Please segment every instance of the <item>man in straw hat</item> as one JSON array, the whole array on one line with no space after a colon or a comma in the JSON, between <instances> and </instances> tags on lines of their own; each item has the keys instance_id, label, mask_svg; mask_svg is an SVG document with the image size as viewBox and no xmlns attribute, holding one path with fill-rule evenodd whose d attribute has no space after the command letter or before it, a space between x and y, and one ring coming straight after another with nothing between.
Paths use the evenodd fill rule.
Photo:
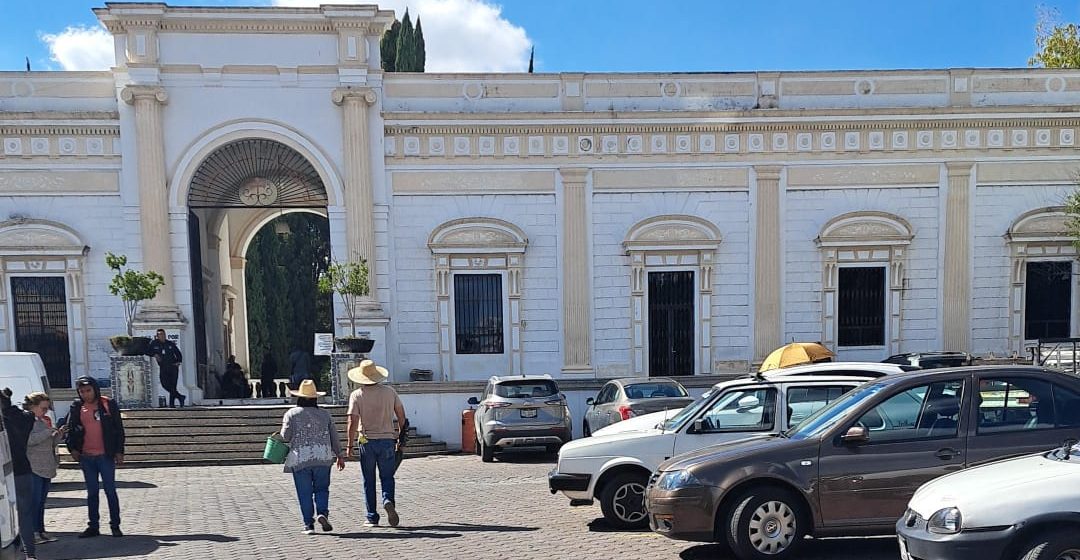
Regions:
<instances>
[{"instance_id":1,"label":"man in straw hat","mask_svg":"<svg viewBox=\"0 0 1080 560\"><path fill-rule=\"evenodd\" d=\"M349 443L347 453L351 457L355 443L360 459L365 494L366 518L365 526L377 526L379 521L376 499L376 469L382 490L382 502L390 526L397 527L399 519L394 500L395 483L394 476L396 469L395 451L400 433L394 427L395 416L399 427L405 430L406 420L403 404L395 390L382 382L388 378L388 371L371 360L365 360L347 372L351 381L360 385L349 397L347 430Z\"/></svg>"}]
</instances>

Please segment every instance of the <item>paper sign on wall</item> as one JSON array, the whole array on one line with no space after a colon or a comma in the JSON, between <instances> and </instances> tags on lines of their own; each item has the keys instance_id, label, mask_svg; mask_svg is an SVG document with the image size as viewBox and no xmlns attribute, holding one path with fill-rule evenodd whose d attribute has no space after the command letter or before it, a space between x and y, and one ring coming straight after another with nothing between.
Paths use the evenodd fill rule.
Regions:
<instances>
[{"instance_id":1,"label":"paper sign on wall","mask_svg":"<svg viewBox=\"0 0 1080 560\"><path fill-rule=\"evenodd\" d=\"M314 338L314 350L313 354L317 356L328 356L332 354L334 339L333 333L315 333Z\"/></svg>"}]
</instances>

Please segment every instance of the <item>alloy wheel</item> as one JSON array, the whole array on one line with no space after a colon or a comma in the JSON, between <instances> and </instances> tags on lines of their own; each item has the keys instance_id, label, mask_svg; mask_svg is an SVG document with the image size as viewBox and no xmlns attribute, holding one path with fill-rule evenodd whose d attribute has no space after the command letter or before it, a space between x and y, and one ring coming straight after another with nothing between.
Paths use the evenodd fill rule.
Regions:
<instances>
[{"instance_id":1,"label":"alloy wheel","mask_svg":"<svg viewBox=\"0 0 1080 560\"><path fill-rule=\"evenodd\" d=\"M615 491L612 503L614 513L623 521L627 523L635 523L639 522L647 516L644 505L645 486L638 482L630 482L621 486Z\"/></svg>"},{"instance_id":2,"label":"alloy wheel","mask_svg":"<svg viewBox=\"0 0 1080 560\"><path fill-rule=\"evenodd\" d=\"M749 521L749 541L759 552L769 555L775 555L787 549L791 544L796 533L796 515L787 504L779 501L768 501L760 505L754 512Z\"/></svg>"}]
</instances>

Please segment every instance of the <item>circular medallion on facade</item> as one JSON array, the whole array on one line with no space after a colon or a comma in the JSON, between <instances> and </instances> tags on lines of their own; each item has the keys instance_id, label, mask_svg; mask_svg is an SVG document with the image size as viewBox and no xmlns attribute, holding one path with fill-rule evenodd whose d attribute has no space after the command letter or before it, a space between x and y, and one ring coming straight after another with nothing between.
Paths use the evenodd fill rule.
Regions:
<instances>
[{"instance_id":1,"label":"circular medallion on facade","mask_svg":"<svg viewBox=\"0 0 1080 560\"><path fill-rule=\"evenodd\" d=\"M259 177L254 177L245 181L241 186L238 192L238 196L241 202L248 206L265 206L274 204L277 200L278 196L278 188L273 182L265 178Z\"/></svg>"}]
</instances>

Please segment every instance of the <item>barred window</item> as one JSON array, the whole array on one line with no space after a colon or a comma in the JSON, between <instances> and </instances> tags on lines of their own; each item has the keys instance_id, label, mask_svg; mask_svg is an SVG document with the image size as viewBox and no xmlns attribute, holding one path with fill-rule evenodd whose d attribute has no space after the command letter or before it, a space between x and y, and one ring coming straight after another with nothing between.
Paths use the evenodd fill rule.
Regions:
<instances>
[{"instance_id":1,"label":"barred window","mask_svg":"<svg viewBox=\"0 0 1080 560\"><path fill-rule=\"evenodd\" d=\"M845 267L839 269L838 296L838 345L845 347L872 346L881 346L885 344L885 267Z\"/></svg>"},{"instance_id":2,"label":"barred window","mask_svg":"<svg viewBox=\"0 0 1080 560\"><path fill-rule=\"evenodd\" d=\"M454 274L455 338L456 354L500 354L504 353L503 327L502 279L500 274Z\"/></svg>"},{"instance_id":3,"label":"barred window","mask_svg":"<svg viewBox=\"0 0 1080 560\"><path fill-rule=\"evenodd\" d=\"M1070 330L1072 279L1072 263L1068 261L1037 261L1026 263L1025 339L1065 338L1069 336Z\"/></svg>"}]
</instances>

